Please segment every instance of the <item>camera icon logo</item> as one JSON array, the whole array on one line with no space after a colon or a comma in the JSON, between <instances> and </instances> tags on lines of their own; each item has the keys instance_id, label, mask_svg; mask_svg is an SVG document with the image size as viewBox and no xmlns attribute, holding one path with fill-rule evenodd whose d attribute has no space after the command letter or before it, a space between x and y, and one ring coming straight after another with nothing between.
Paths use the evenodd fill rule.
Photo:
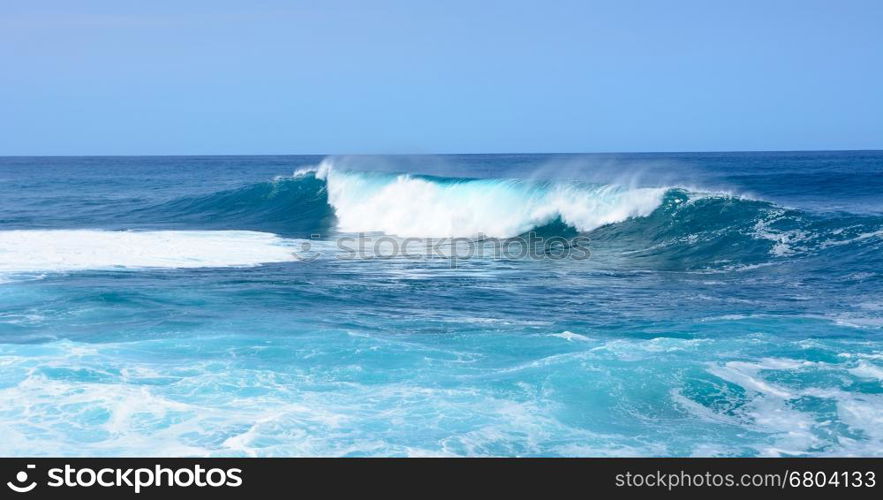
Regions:
<instances>
[{"instance_id":1,"label":"camera icon logo","mask_svg":"<svg viewBox=\"0 0 883 500\"><path fill-rule=\"evenodd\" d=\"M28 481L29 477L27 470L20 470L15 477L15 482L11 481L7 482L7 486L16 493L26 493L32 491L37 485L36 480L28 484L24 484ZM27 464L25 469L35 469L37 465L31 464Z\"/></svg>"}]
</instances>

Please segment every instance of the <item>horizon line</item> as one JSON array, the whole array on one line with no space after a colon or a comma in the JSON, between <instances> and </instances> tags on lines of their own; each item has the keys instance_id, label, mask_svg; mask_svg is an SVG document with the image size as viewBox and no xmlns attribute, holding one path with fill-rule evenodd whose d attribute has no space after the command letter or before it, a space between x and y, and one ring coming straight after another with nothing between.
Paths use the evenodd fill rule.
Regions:
<instances>
[{"instance_id":1,"label":"horizon line","mask_svg":"<svg viewBox=\"0 0 883 500\"><path fill-rule=\"evenodd\" d=\"M0 158L110 158L133 157L155 158L172 157L230 157L289 156L343 157L348 156L364 157L419 156L466 156L537 155L620 155L665 154L711 154L786 153L835 153L858 152L883 152L883 148L861 148L859 149L814 149L804 150L800 149L766 150L708 150L686 151L617 151L581 152L504 152L482 153L334 153L183 153L161 154L22 154L0 155Z\"/></svg>"}]
</instances>

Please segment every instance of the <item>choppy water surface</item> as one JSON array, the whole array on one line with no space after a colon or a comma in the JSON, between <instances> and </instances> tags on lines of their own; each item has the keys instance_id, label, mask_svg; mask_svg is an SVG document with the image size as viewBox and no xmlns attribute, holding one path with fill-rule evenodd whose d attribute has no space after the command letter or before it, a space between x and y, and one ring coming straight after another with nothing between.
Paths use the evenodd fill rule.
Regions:
<instances>
[{"instance_id":1,"label":"choppy water surface","mask_svg":"<svg viewBox=\"0 0 883 500\"><path fill-rule=\"evenodd\" d=\"M883 455L883 152L643 155L506 155L378 158L288 157L0 158L0 455L532 455L579 456L620 455ZM453 259L418 250L395 258L341 258L340 238L460 238L460 242L506 241L529 233L588 241L589 258L497 258L493 254Z\"/></svg>"}]
</instances>

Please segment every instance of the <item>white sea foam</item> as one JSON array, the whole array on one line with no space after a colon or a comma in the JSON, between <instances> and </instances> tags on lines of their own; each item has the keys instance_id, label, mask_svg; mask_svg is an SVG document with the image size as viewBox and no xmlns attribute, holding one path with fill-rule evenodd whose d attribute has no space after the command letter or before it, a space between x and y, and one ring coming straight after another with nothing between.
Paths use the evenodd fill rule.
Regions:
<instances>
[{"instance_id":1,"label":"white sea foam","mask_svg":"<svg viewBox=\"0 0 883 500\"><path fill-rule=\"evenodd\" d=\"M735 361L726 363L722 366L713 366L708 369L708 372L722 379L747 389L761 394L784 399L789 399L793 397L792 393L784 388L768 382L758 375L759 370L769 369L758 363L738 362Z\"/></svg>"},{"instance_id":2,"label":"white sea foam","mask_svg":"<svg viewBox=\"0 0 883 500\"><path fill-rule=\"evenodd\" d=\"M280 371L243 366L239 361L222 357L191 362L184 366L160 356L144 360L135 355L168 345L155 341L141 341L136 344L84 344L62 341L41 345L0 345L0 451L5 455L79 455L266 456L404 455L408 456L560 454L610 455L664 454L665 448L646 450L626 447L621 437L599 434L566 424L548 413L548 403L542 399L505 398L471 388L435 387L419 380L363 385L353 382L314 385L316 373L296 366ZM463 421L454 433L426 425L426 418L433 422ZM335 381L321 378L335 372L322 368L320 380Z\"/></svg>"},{"instance_id":3,"label":"white sea foam","mask_svg":"<svg viewBox=\"0 0 883 500\"><path fill-rule=\"evenodd\" d=\"M147 231L143 232L84 230L14 230L0 232L0 278L18 273L51 272L101 269L232 267L251 266L265 263L297 260L292 247L294 240L284 239L272 234L248 231Z\"/></svg>"},{"instance_id":4,"label":"white sea foam","mask_svg":"<svg viewBox=\"0 0 883 500\"><path fill-rule=\"evenodd\" d=\"M805 247L799 245L807 240L811 235L807 232L799 229L787 230L777 230L772 228L772 224L782 218L785 210L779 209L767 218L759 220L755 225L753 235L755 238L768 240L774 243L770 250L770 255L777 257L788 257L800 251L806 251Z\"/></svg>"},{"instance_id":5,"label":"white sea foam","mask_svg":"<svg viewBox=\"0 0 883 500\"><path fill-rule=\"evenodd\" d=\"M875 379L883 381L883 368L865 361L859 361L856 367L849 369L849 372L854 375L861 378Z\"/></svg>"},{"instance_id":6,"label":"white sea foam","mask_svg":"<svg viewBox=\"0 0 883 500\"><path fill-rule=\"evenodd\" d=\"M687 397L679 390L672 391L673 402L692 415L704 421L736 426L770 435L768 444L756 446L758 454L764 456L799 455L810 453L814 455L879 455L882 440L880 410L883 405L883 398L876 394L850 392L838 387L788 387L768 381L766 373L787 372L793 375L800 373L811 375L820 371L844 371L861 378L880 378L882 372L878 366L862 361L857 364L838 364L781 358L764 358L752 361L736 361L710 365L708 372L748 391L745 402L735 407L732 413L720 413ZM830 422L820 421L813 412L798 409L793 402L804 397L824 399L836 403L838 420L866 437L858 440L843 435L834 446L826 445L826 427ZM840 357L849 358L867 356L844 353Z\"/></svg>"},{"instance_id":7,"label":"white sea foam","mask_svg":"<svg viewBox=\"0 0 883 500\"><path fill-rule=\"evenodd\" d=\"M331 161L326 161L316 170L316 176L326 181L329 201L336 213L339 229L348 232L378 232L407 237L513 237L553 221L557 218L581 231L589 231L603 225L649 214L661 204L666 188L629 188L613 185L538 183L515 180L484 179L444 182L404 175L395 176L349 172L334 169Z\"/></svg>"},{"instance_id":8,"label":"white sea foam","mask_svg":"<svg viewBox=\"0 0 883 500\"><path fill-rule=\"evenodd\" d=\"M579 334L569 331L562 331L564 332L554 334L550 334L551 337L556 337L561 338L568 341L573 341L575 340L587 342L592 340L591 338L584 335Z\"/></svg>"}]
</instances>

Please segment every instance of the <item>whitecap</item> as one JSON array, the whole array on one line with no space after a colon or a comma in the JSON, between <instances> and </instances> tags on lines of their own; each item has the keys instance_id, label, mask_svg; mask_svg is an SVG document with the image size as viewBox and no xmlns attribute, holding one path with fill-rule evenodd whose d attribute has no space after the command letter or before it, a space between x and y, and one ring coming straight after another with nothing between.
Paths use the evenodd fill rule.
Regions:
<instances>
[{"instance_id":1,"label":"whitecap","mask_svg":"<svg viewBox=\"0 0 883 500\"><path fill-rule=\"evenodd\" d=\"M633 217L647 216L660 206L667 188L630 188L614 185L559 183L538 183L520 180L478 179L444 182L404 174L400 175L348 172L335 169L328 159L315 171L316 178L326 180L329 204L334 208L340 230L346 232L377 232L406 237L513 237L559 219L580 231L589 231L606 224L620 222Z\"/></svg>"},{"instance_id":2,"label":"whitecap","mask_svg":"<svg viewBox=\"0 0 883 500\"><path fill-rule=\"evenodd\" d=\"M294 249L295 240L287 240L273 234L249 231L142 231L62 230L0 230L0 276L8 280L17 274L87 270L155 268L243 267L275 262L297 261Z\"/></svg>"}]
</instances>

